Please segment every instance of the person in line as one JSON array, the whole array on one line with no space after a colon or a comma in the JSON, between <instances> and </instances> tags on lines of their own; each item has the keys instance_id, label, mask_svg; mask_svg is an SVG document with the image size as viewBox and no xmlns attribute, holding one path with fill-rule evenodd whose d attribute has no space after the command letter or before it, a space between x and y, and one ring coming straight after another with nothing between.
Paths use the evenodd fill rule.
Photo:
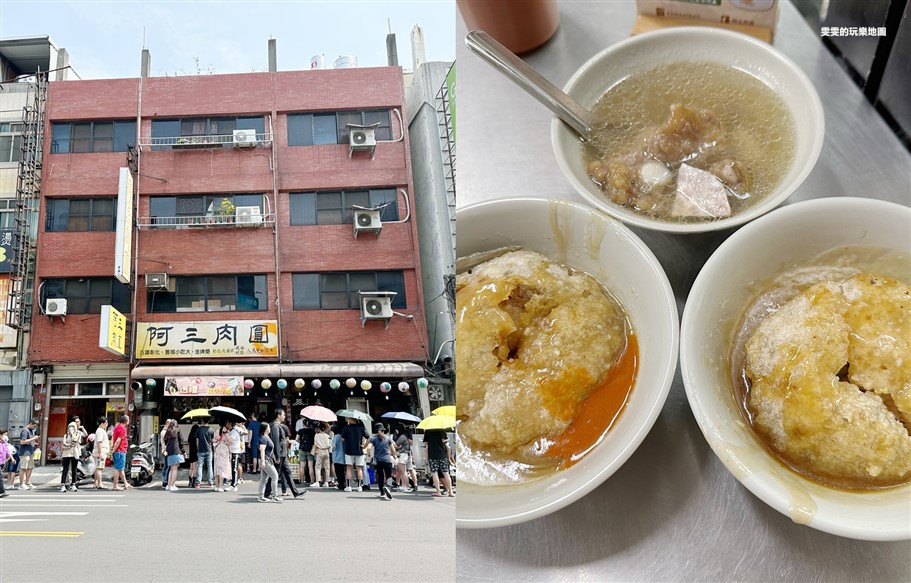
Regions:
<instances>
[{"instance_id":1,"label":"person in line","mask_svg":"<svg viewBox=\"0 0 911 583\"><path fill-rule=\"evenodd\" d=\"M168 469L168 478L166 490L172 492L178 490L176 482L179 465L184 462L183 449L183 439L176 419L168 419L166 423L165 439L167 456L166 461Z\"/></svg>"},{"instance_id":2,"label":"person in line","mask_svg":"<svg viewBox=\"0 0 911 583\"><path fill-rule=\"evenodd\" d=\"M314 422L307 418L302 414L300 427L297 431L297 438L299 442L300 455L299 456L299 474L301 482L305 484L309 483L311 487L318 485L315 476L315 457L311 452L313 448L314 439L316 432L314 428Z\"/></svg>"},{"instance_id":3,"label":"person in line","mask_svg":"<svg viewBox=\"0 0 911 583\"><path fill-rule=\"evenodd\" d=\"M19 473L19 463L18 450L10 440L10 435L8 432L0 436L0 441L4 441L7 445L8 455L9 456L4 464L0 465L0 470L6 474L6 481L10 489L16 489L15 480Z\"/></svg>"},{"instance_id":4,"label":"person in line","mask_svg":"<svg viewBox=\"0 0 911 583\"><path fill-rule=\"evenodd\" d=\"M273 451L273 460L275 464L275 468L279 476L279 480L273 486L281 485L282 495L286 495L289 489L295 499L307 492L306 488L298 490L294 485L288 460L288 439L289 433L288 428L285 424L285 411L280 408L275 412L274 420L271 425L271 437L274 446ZM267 497L271 494L267 485L266 493Z\"/></svg>"},{"instance_id":5,"label":"person in line","mask_svg":"<svg viewBox=\"0 0 911 583\"><path fill-rule=\"evenodd\" d=\"M114 472L113 479L113 490L123 490L132 489L132 487L127 481L125 474L126 455L128 446L127 426L129 422L129 415L123 414L119 417L119 421L112 434L112 444L111 448L112 452ZM123 487L118 486L118 481L123 479Z\"/></svg>"},{"instance_id":6,"label":"person in line","mask_svg":"<svg viewBox=\"0 0 911 583\"><path fill-rule=\"evenodd\" d=\"M247 452L249 448L250 435L245 422L235 423L235 428L240 436L239 445L239 452L234 466L237 473L237 477L234 488L236 492L236 485L244 483L244 477L243 477Z\"/></svg>"},{"instance_id":7,"label":"person in line","mask_svg":"<svg viewBox=\"0 0 911 583\"><path fill-rule=\"evenodd\" d=\"M318 487L323 488L329 485L329 481L330 458L332 451L332 443L325 430L329 427L325 423L320 423L315 427L314 443L311 452L315 459L315 482Z\"/></svg>"},{"instance_id":8,"label":"person in line","mask_svg":"<svg viewBox=\"0 0 911 583\"><path fill-rule=\"evenodd\" d=\"M97 428L94 434L94 442L92 454L96 463L94 475L93 489L106 489L103 485L103 470L107 459L110 455L110 444L107 433L109 423L107 417L99 417L97 421Z\"/></svg>"},{"instance_id":9,"label":"person in line","mask_svg":"<svg viewBox=\"0 0 911 583\"><path fill-rule=\"evenodd\" d=\"M274 445L270 437L271 427L268 423L262 423L259 428L258 442L259 446L259 457L262 461L261 472L258 489L258 502L281 502L281 498L274 496L268 497L266 491L270 484L277 484L278 474L273 463L274 455ZM273 492L278 488L274 485L272 488Z\"/></svg>"},{"instance_id":10,"label":"person in line","mask_svg":"<svg viewBox=\"0 0 911 583\"><path fill-rule=\"evenodd\" d=\"M437 497L442 497L443 495L440 490L440 476L442 476L443 484L450 497L456 496L453 491L449 472L450 470L450 459L451 455L448 445L448 438L445 431L435 430L425 432L424 437L425 457L428 461L433 484L435 490L432 496Z\"/></svg>"},{"instance_id":11,"label":"person in line","mask_svg":"<svg viewBox=\"0 0 911 583\"><path fill-rule=\"evenodd\" d=\"M198 438L199 424L198 420L194 419L187 436L188 446L188 453L189 471L188 488L194 488L196 484L196 480L198 460Z\"/></svg>"},{"instance_id":12,"label":"person in line","mask_svg":"<svg viewBox=\"0 0 911 583\"><path fill-rule=\"evenodd\" d=\"M38 426L38 420L34 418L20 431L18 452L19 458L19 490L25 490L34 489L31 480L32 471L34 467L34 462L33 457L37 441L41 438L35 431Z\"/></svg>"},{"instance_id":13,"label":"person in line","mask_svg":"<svg viewBox=\"0 0 911 583\"><path fill-rule=\"evenodd\" d=\"M87 433L85 429L81 424L81 418L77 415L73 415L67 427L62 442L62 471L60 492L73 491L78 491L77 482L77 457L80 452L83 440L87 437ZM66 484L68 470L71 476L71 481L68 487Z\"/></svg>"},{"instance_id":14,"label":"person in line","mask_svg":"<svg viewBox=\"0 0 911 583\"><path fill-rule=\"evenodd\" d=\"M0 469L10 460L11 454L9 442L8 431L6 428L0 427ZM9 496L5 488L4 473L0 472L0 499Z\"/></svg>"},{"instance_id":15,"label":"person in line","mask_svg":"<svg viewBox=\"0 0 911 583\"><path fill-rule=\"evenodd\" d=\"M159 450L161 458L161 487L167 489L168 487L168 480L169 466L167 462L167 455L166 434L171 420L169 417L162 425L159 435Z\"/></svg>"},{"instance_id":16,"label":"person in line","mask_svg":"<svg viewBox=\"0 0 911 583\"><path fill-rule=\"evenodd\" d=\"M364 447L368 437L365 428L356 419L348 417L346 425L341 432L344 444L345 462L346 466L345 471L345 478L348 483L344 489L345 492L362 491L361 483L364 477L363 467L365 463ZM355 491L350 485L354 468L356 468L357 486Z\"/></svg>"},{"instance_id":17,"label":"person in line","mask_svg":"<svg viewBox=\"0 0 911 583\"><path fill-rule=\"evenodd\" d=\"M236 492L239 478L242 470L239 466L242 455L243 441L243 436L246 431L242 423L229 422L228 426L230 435L229 449L230 461L230 472L228 476L230 480L228 488L232 491Z\"/></svg>"},{"instance_id":18,"label":"person in line","mask_svg":"<svg viewBox=\"0 0 911 583\"><path fill-rule=\"evenodd\" d=\"M251 412L248 424L248 431L250 435L250 444L249 455L250 455L248 471L252 474L260 474L260 449L259 445L260 425L258 415L255 411Z\"/></svg>"},{"instance_id":19,"label":"person in line","mask_svg":"<svg viewBox=\"0 0 911 583\"><path fill-rule=\"evenodd\" d=\"M387 500L392 500L392 495L387 482L392 476L392 472L393 464L396 459L397 453L395 445L391 438L386 433L386 427L381 423L377 423L374 429L375 433L369 441L373 448L375 464L376 482L379 487L379 498Z\"/></svg>"},{"instance_id":20,"label":"person in line","mask_svg":"<svg viewBox=\"0 0 911 583\"><path fill-rule=\"evenodd\" d=\"M214 478L213 473L212 447L214 436L214 432L209 426L206 420L201 420L199 426L197 433L197 442L198 454L197 470L195 488L199 488L204 475L208 474L208 484L212 487Z\"/></svg>"},{"instance_id":21,"label":"person in line","mask_svg":"<svg viewBox=\"0 0 911 583\"><path fill-rule=\"evenodd\" d=\"M229 421L225 424L220 426L218 438L214 444L213 459L214 457L215 492L225 492L226 490L224 486L225 482L232 479L232 461L231 448L233 441L231 434L233 427L233 423Z\"/></svg>"},{"instance_id":22,"label":"person in line","mask_svg":"<svg viewBox=\"0 0 911 583\"><path fill-rule=\"evenodd\" d=\"M411 440L405 432L404 424L397 423L394 428L393 438L397 454L395 473L396 486L392 488L393 491L402 492L410 492L413 490L407 485L408 475L407 469L411 450Z\"/></svg>"},{"instance_id":23,"label":"person in line","mask_svg":"<svg viewBox=\"0 0 911 583\"><path fill-rule=\"evenodd\" d=\"M347 486L345 478L346 470L346 466L344 442L342 435L342 427L337 423L332 426L333 437L332 438L332 462L336 478L335 485L339 490L343 490Z\"/></svg>"}]
</instances>

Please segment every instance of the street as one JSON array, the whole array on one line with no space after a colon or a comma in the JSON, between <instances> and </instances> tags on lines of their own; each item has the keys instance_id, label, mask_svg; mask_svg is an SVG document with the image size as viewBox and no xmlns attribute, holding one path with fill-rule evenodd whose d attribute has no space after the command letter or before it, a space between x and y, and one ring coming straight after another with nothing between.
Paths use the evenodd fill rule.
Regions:
<instances>
[{"instance_id":1,"label":"street","mask_svg":"<svg viewBox=\"0 0 911 583\"><path fill-rule=\"evenodd\" d=\"M417 493L396 493L392 501L379 500L375 485L370 492L342 492L332 488L311 488L303 497L278 503L257 503L257 476L251 476L233 492L215 492L210 488L163 491L158 481L128 491L92 490L90 479L76 492L59 492L59 468L38 468L33 475L34 490L23 491L7 488L10 496L0 500L0 582L95 582L107 580L130 582L271 581L455 581L455 498L433 498L431 488L421 487ZM110 488L110 468L105 470L105 486ZM187 486L185 469L177 485Z\"/></svg>"}]
</instances>

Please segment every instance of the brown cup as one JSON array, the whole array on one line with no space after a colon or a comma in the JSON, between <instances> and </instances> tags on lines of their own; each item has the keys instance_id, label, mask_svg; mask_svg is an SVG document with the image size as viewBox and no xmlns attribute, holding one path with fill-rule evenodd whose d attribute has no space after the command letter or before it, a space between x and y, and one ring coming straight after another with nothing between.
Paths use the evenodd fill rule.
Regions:
<instances>
[{"instance_id":1,"label":"brown cup","mask_svg":"<svg viewBox=\"0 0 911 583\"><path fill-rule=\"evenodd\" d=\"M457 0L458 7L469 30L482 29L514 53L523 53L538 47L543 44L553 36L559 26L559 10L556 0Z\"/></svg>"}]
</instances>

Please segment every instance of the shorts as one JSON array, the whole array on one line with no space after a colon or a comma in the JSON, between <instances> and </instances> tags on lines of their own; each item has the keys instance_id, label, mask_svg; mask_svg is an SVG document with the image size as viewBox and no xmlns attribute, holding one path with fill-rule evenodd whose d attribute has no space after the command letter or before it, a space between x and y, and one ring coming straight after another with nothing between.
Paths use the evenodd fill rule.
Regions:
<instances>
[{"instance_id":1,"label":"shorts","mask_svg":"<svg viewBox=\"0 0 911 583\"><path fill-rule=\"evenodd\" d=\"M7 460L4 465L4 469L6 472L15 473L19 472L19 455L15 455Z\"/></svg>"},{"instance_id":2,"label":"shorts","mask_svg":"<svg viewBox=\"0 0 911 583\"><path fill-rule=\"evenodd\" d=\"M407 465L409 458L409 454L407 453L399 453L397 457L397 462L395 463L402 465Z\"/></svg>"},{"instance_id":3,"label":"shorts","mask_svg":"<svg viewBox=\"0 0 911 583\"><path fill-rule=\"evenodd\" d=\"M441 472L444 474L448 474L450 470L450 465L448 460L444 459L430 459L429 462L430 472Z\"/></svg>"},{"instance_id":4,"label":"shorts","mask_svg":"<svg viewBox=\"0 0 911 583\"><path fill-rule=\"evenodd\" d=\"M305 454L301 454L299 458L301 462L307 462L311 461L315 462L316 459L315 455L313 455L309 453L303 453Z\"/></svg>"},{"instance_id":5,"label":"shorts","mask_svg":"<svg viewBox=\"0 0 911 583\"><path fill-rule=\"evenodd\" d=\"M260 457L260 452L259 445L257 444L250 450L249 454L251 458L251 460L254 459L259 459Z\"/></svg>"},{"instance_id":6,"label":"shorts","mask_svg":"<svg viewBox=\"0 0 911 583\"><path fill-rule=\"evenodd\" d=\"M118 452L113 452L113 466L115 470L123 471L125 469L126 457L126 452Z\"/></svg>"},{"instance_id":7,"label":"shorts","mask_svg":"<svg viewBox=\"0 0 911 583\"><path fill-rule=\"evenodd\" d=\"M101 470L105 467L106 459L107 458L96 456L92 456L95 461L97 470Z\"/></svg>"},{"instance_id":8,"label":"shorts","mask_svg":"<svg viewBox=\"0 0 911 583\"><path fill-rule=\"evenodd\" d=\"M25 470L34 469L35 465L32 455L20 455L20 459L19 464L20 470Z\"/></svg>"},{"instance_id":9,"label":"shorts","mask_svg":"<svg viewBox=\"0 0 911 583\"><path fill-rule=\"evenodd\" d=\"M365 464L365 455L353 456L345 454L345 462L347 465L362 466Z\"/></svg>"}]
</instances>

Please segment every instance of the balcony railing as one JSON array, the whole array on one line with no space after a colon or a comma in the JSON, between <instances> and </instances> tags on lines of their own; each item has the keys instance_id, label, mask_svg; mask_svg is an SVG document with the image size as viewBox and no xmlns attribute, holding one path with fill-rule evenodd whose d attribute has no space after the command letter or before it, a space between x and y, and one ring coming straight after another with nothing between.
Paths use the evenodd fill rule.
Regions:
<instances>
[{"instance_id":1,"label":"balcony railing","mask_svg":"<svg viewBox=\"0 0 911 583\"><path fill-rule=\"evenodd\" d=\"M269 226L275 224L275 214L232 215L215 215L167 217L159 216L144 216L137 217L137 224L139 228L156 229L182 229L240 227L256 227Z\"/></svg>"},{"instance_id":2,"label":"balcony railing","mask_svg":"<svg viewBox=\"0 0 911 583\"><path fill-rule=\"evenodd\" d=\"M268 147L272 145L272 133L240 133L236 132L231 134L218 134L164 137L141 137L140 148L148 148L152 150L185 150L259 147Z\"/></svg>"}]
</instances>

